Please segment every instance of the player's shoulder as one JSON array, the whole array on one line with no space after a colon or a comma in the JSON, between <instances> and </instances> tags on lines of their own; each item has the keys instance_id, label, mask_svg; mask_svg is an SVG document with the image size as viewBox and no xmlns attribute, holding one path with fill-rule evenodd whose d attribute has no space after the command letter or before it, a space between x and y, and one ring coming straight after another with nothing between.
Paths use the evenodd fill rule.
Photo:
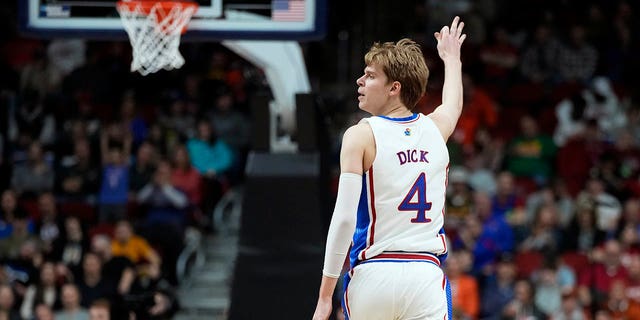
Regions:
<instances>
[{"instance_id":1,"label":"player's shoulder","mask_svg":"<svg viewBox=\"0 0 640 320\"><path fill-rule=\"evenodd\" d=\"M362 137L371 134L371 127L367 119L362 119L362 120L357 123L358 124L353 125L348 128L347 129L344 134L344 137Z\"/></svg>"},{"instance_id":2,"label":"player's shoulder","mask_svg":"<svg viewBox=\"0 0 640 320\"><path fill-rule=\"evenodd\" d=\"M343 143L348 142L346 143L365 144L371 140L373 140L373 133L371 127L368 122L363 119L358 123L347 128L343 135Z\"/></svg>"}]
</instances>

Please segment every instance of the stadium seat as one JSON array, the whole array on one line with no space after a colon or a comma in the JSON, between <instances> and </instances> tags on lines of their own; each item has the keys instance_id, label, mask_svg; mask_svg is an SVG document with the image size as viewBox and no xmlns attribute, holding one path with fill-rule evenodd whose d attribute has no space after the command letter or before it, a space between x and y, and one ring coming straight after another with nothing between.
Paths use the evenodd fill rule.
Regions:
<instances>
[{"instance_id":1,"label":"stadium seat","mask_svg":"<svg viewBox=\"0 0 640 320\"><path fill-rule=\"evenodd\" d=\"M537 191L538 187L537 183L532 178L526 177L517 177L515 181L517 193L525 197Z\"/></svg>"},{"instance_id":2,"label":"stadium seat","mask_svg":"<svg viewBox=\"0 0 640 320\"><path fill-rule=\"evenodd\" d=\"M570 97L574 94L581 91L585 87L581 84L577 83L564 83L566 84L561 84L555 87L551 93L550 100L552 105L556 105L558 103L562 100Z\"/></svg>"},{"instance_id":3,"label":"stadium seat","mask_svg":"<svg viewBox=\"0 0 640 320\"><path fill-rule=\"evenodd\" d=\"M543 84L529 83L523 83L521 84L515 84L509 88L506 94L506 99L509 104L515 107L528 107L540 102L545 98L545 90Z\"/></svg>"},{"instance_id":4,"label":"stadium seat","mask_svg":"<svg viewBox=\"0 0 640 320\"><path fill-rule=\"evenodd\" d=\"M518 277L523 278L529 278L531 274L542 266L543 259L543 255L539 252L535 251L524 251L516 254L515 259L516 268L518 273Z\"/></svg>"},{"instance_id":5,"label":"stadium seat","mask_svg":"<svg viewBox=\"0 0 640 320\"><path fill-rule=\"evenodd\" d=\"M576 275L580 274L580 272L589 266L589 261L588 257L584 254L577 252L572 251L570 252L566 252L561 255L561 259L566 265L572 268Z\"/></svg>"},{"instance_id":6,"label":"stadium seat","mask_svg":"<svg viewBox=\"0 0 640 320\"><path fill-rule=\"evenodd\" d=\"M113 238L115 226L113 224L109 223L101 223L99 224L94 226L90 228L88 232L90 239L99 234L107 235L111 238Z\"/></svg>"},{"instance_id":7,"label":"stadium seat","mask_svg":"<svg viewBox=\"0 0 640 320\"><path fill-rule=\"evenodd\" d=\"M24 201L20 201L19 205L28 215L32 220L37 221L40 219L40 209L39 209L37 201L33 200L26 200Z\"/></svg>"},{"instance_id":8,"label":"stadium seat","mask_svg":"<svg viewBox=\"0 0 640 320\"><path fill-rule=\"evenodd\" d=\"M84 202L77 202L67 202L61 203L59 209L61 214L65 215L69 215L77 217L84 223L91 224L95 223L96 219L96 211L95 207Z\"/></svg>"}]
</instances>

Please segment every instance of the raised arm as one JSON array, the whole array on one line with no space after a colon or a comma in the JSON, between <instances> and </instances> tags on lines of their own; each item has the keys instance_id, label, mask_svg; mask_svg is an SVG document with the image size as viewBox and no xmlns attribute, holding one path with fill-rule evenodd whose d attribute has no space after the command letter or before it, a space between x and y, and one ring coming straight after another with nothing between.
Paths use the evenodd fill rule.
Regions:
<instances>
[{"instance_id":1,"label":"raised arm","mask_svg":"<svg viewBox=\"0 0 640 320\"><path fill-rule=\"evenodd\" d=\"M453 132L459 117L462 111L463 99L462 73L461 69L460 48L466 37L462 32L464 24L456 15L450 27L445 26L438 32L434 34L437 41L437 48L440 58L443 60L445 73L442 97L442 104L435 109L429 116L435 123L446 141Z\"/></svg>"},{"instance_id":2,"label":"raised arm","mask_svg":"<svg viewBox=\"0 0 640 320\"><path fill-rule=\"evenodd\" d=\"M363 162L366 143L370 140L368 136L372 134L368 124L361 123L348 129L344 134L340 158L341 171L336 202L327 238L324 266L317 307L313 317L314 320L325 320L330 316L332 308L332 297L350 245L356 222L356 213L362 187Z\"/></svg>"}]
</instances>

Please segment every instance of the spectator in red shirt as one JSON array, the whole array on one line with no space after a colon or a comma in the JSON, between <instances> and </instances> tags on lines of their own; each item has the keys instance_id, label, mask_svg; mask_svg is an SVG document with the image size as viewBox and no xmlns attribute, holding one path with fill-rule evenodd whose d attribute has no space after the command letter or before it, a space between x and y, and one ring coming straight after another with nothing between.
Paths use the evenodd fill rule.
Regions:
<instances>
[{"instance_id":1,"label":"spectator in red shirt","mask_svg":"<svg viewBox=\"0 0 640 320\"><path fill-rule=\"evenodd\" d=\"M484 73L487 81L494 82L504 85L506 85L508 80L510 79L519 62L519 55L518 50L514 45L510 43L509 35L506 29L502 26L497 26L494 30L492 36L492 40L489 44L482 47L480 51L480 60L485 64Z\"/></svg>"},{"instance_id":2,"label":"spectator in red shirt","mask_svg":"<svg viewBox=\"0 0 640 320\"><path fill-rule=\"evenodd\" d=\"M622 265L620 259L621 250L619 241L612 239L606 241L602 248L595 249L592 257L595 263L585 269L579 276L579 281L578 290L579 298L584 305L588 305L592 304L596 306L601 305L606 301L607 295L611 290L613 283L617 280L626 281L628 277L627 271Z\"/></svg>"},{"instance_id":3,"label":"spectator in red shirt","mask_svg":"<svg viewBox=\"0 0 640 320\"><path fill-rule=\"evenodd\" d=\"M630 257L629 263L627 267L628 275L627 284L625 294L628 298L640 304L640 254L635 254Z\"/></svg>"},{"instance_id":4,"label":"spectator in red shirt","mask_svg":"<svg viewBox=\"0 0 640 320\"><path fill-rule=\"evenodd\" d=\"M202 199L202 178L200 174L191 164L191 160L188 151L184 145L177 145L173 153L171 179L173 185L185 193L191 205L200 206Z\"/></svg>"},{"instance_id":5,"label":"spectator in red shirt","mask_svg":"<svg viewBox=\"0 0 640 320\"><path fill-rule=\"evenodd\" d=\"M186 210L188 217L186 222L190 225L202 226L206 225L206 220L203 214L202 209L203 177L192 164L188 149L183 145L177 145L173 151L171 175L171 184L185 194L189 202Z\"/></svg>"}]
</instances>

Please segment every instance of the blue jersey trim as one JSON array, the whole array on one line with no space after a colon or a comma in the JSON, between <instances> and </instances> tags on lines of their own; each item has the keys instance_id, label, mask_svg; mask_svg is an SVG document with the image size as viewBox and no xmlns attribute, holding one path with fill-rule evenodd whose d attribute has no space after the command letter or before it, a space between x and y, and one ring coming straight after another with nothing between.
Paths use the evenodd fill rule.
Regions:
<instances>
[{"instance_id":1,"label":"blue jersey trim","mask_svg":"<svg viewBox=\"0 0 640 320\"><path fill-rule=\"evenodd\" d=\"M377 116L383 118L388 120L401 122L414 120L418 117L418 113L414 113L410 116L401 118L394 118L386 116L381 116L383 115Z\"/></svg>"},{"instance_id":2,"label":"blue jersey trim","mask_svg":"<svg viewBox=\"0 0 640 320\"><path fill-rule=\"evenodd\" d=\"M446 250L444 253L437 256L443 266L444 266L446 260L448 256L448 248L446 248ZM446 235L444 225L439 231L439 235Z\"/></svg>"},{"instance_id":3,"label":"blue jersey trim","mask_svg":"<svg viewBox=\"0 0 640 320\"><path fill-rule=\"evenodd\" d=\"M367 176L365 173L362 177L362 183L363 185L360 197L357 213L356 227L353 238L353 244L350 256L350 264L352 269L357 263L359 253L367 247L367 236L370 223L370 218L368 204L368 190L366 182Z\"/></svg>"},{"instance_id":4,"label":"blue jersey trim","mask_svg":"<svg viewBox=\"0 0 640 320\"><path fill-rule=\"evenodd\" d=\"M447 304L447 320L452 320L453 318L452 294L451 286L447 276L445 275L446 286L445 287L446 296Z\"/></svg>"}]
</instances>

